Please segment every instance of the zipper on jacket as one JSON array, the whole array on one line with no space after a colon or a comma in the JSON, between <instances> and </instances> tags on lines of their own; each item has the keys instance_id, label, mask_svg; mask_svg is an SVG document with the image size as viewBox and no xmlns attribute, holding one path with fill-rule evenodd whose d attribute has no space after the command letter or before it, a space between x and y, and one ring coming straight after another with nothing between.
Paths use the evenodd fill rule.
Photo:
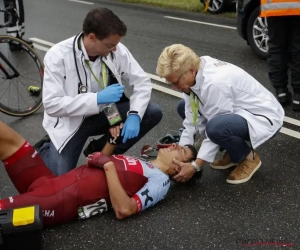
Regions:
<instances>
[{"instance_id":1,"label":"zipper on jacket","mask_svg":"<svg viewBox=\"0 0 300 250\"><path fill-rule=\"evenodd\" d=\"M57 120L56 125L55 123L54 127L55 129L57 125L58 125L60 117L58 117Z\"/></svg>"},{"instance_id":2,"label":"zipper on jacket","mask_svg":"<svg viewBox=\"0 0 300 250\"><path fill-rule=\"evenodd\" d=\"M273 124L271 120L267 117L263 115L259 114L256 114L249 111L245 109L245 110L255 116L259 116L263 117L268 120L271 125L273 126Z\"/></svg>"}]
</instances>

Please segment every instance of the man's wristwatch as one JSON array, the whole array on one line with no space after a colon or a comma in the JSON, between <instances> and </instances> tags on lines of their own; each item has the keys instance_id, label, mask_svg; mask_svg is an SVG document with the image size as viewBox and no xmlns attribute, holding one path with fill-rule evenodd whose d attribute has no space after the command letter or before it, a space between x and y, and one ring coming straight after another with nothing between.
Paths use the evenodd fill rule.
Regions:
<instances>
[{"instance_id":1,"label":"man's wristwatch","mask_svg":"<svg viewBox=\"0 0 300 250\"><path fill-rule=\"evenodd\" d=\"M138 111L128 111L127 113L127 117L132 114L138 115Z\"/></svg>"},{"instance_id":2,"label":"man's wristwatch","mask_svg":"<svg viewBox=\"0 0 300 250\"><path fill-rule=\"evenodd\" d=\"M201 170L201 166L198 166L195 161L192 161L191 163L195 170L198 172Z\"/></svg>"}]
</instances>

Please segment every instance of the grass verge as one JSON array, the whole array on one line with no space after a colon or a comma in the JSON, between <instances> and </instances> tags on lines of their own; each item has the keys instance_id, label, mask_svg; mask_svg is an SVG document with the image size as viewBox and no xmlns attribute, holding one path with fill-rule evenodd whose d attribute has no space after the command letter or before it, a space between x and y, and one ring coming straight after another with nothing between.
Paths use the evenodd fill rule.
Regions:
<instances>
[{"instance_id":1,"label":"grass verge","mask_svg":"<svg viewBox=\"0 0 300 250\"><path fill-rule=\"evenodd\" d=\"M161 7L165 8L169 8L182 10L196 12L203 12L203 4L199 2L201 1L199 0L115 0L120 2L135 3L144 4Z\"/></svg>"}]
</instances>

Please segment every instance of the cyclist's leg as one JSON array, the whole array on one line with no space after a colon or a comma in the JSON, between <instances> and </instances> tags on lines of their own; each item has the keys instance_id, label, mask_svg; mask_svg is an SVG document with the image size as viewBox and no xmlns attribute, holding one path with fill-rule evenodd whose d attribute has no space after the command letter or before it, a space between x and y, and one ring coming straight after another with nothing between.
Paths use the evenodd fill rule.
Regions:
<instances>
[{"instance_id":1,"label":"cyclist's leg","mask_svg":"<svg viewBox=\"0 0 300 250\"><path fill-rule=\"evenodd\" d=\"M14 184L17 190L22 193L26 192L31 184L37 179L43 176L53 176L44 163L40 157L31 145L21 136L15 131L2 122L0 122L0 158L3 162L6 170L11 180Z\"/></svg>"},{"instance_id":2,"label":"cyclist's leg","mask_svg":"<svg viewBox=\"0 0 300 250\"><path fill-rule=\"evenodd\" d=\"M69 172L68 174L61 177L53 177L55 178L44 177L38 178L30 187L29 192L19 195L13 196L0 200L0 210L9 209L18 207L29 206L34 204L38 204L41 208L43 212L43 222L44 226L59 224L69 221L76 218L78 205L77 199L77 195L78 179L75 172Z\"/></svg>"}]
</instances>

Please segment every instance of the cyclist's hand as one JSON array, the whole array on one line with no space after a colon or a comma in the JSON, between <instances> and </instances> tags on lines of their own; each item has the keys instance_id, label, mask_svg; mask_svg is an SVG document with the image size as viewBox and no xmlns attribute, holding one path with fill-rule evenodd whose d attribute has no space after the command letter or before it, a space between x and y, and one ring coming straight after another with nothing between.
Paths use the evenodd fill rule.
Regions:
<instances>
[{"instance_id":1,"label":"cyclist's hand","mask_svg":"<svg viewBox=\"0 0 300 250\"><path fill-rule=\"evenodd\" d=\"M94 152L96 153L89 154L87 158L86 164L88 167L95 166L100 168L104 168L102 167L108 162L112 160L106 155L100 152Z\"/></svg>"}]
</instances>

